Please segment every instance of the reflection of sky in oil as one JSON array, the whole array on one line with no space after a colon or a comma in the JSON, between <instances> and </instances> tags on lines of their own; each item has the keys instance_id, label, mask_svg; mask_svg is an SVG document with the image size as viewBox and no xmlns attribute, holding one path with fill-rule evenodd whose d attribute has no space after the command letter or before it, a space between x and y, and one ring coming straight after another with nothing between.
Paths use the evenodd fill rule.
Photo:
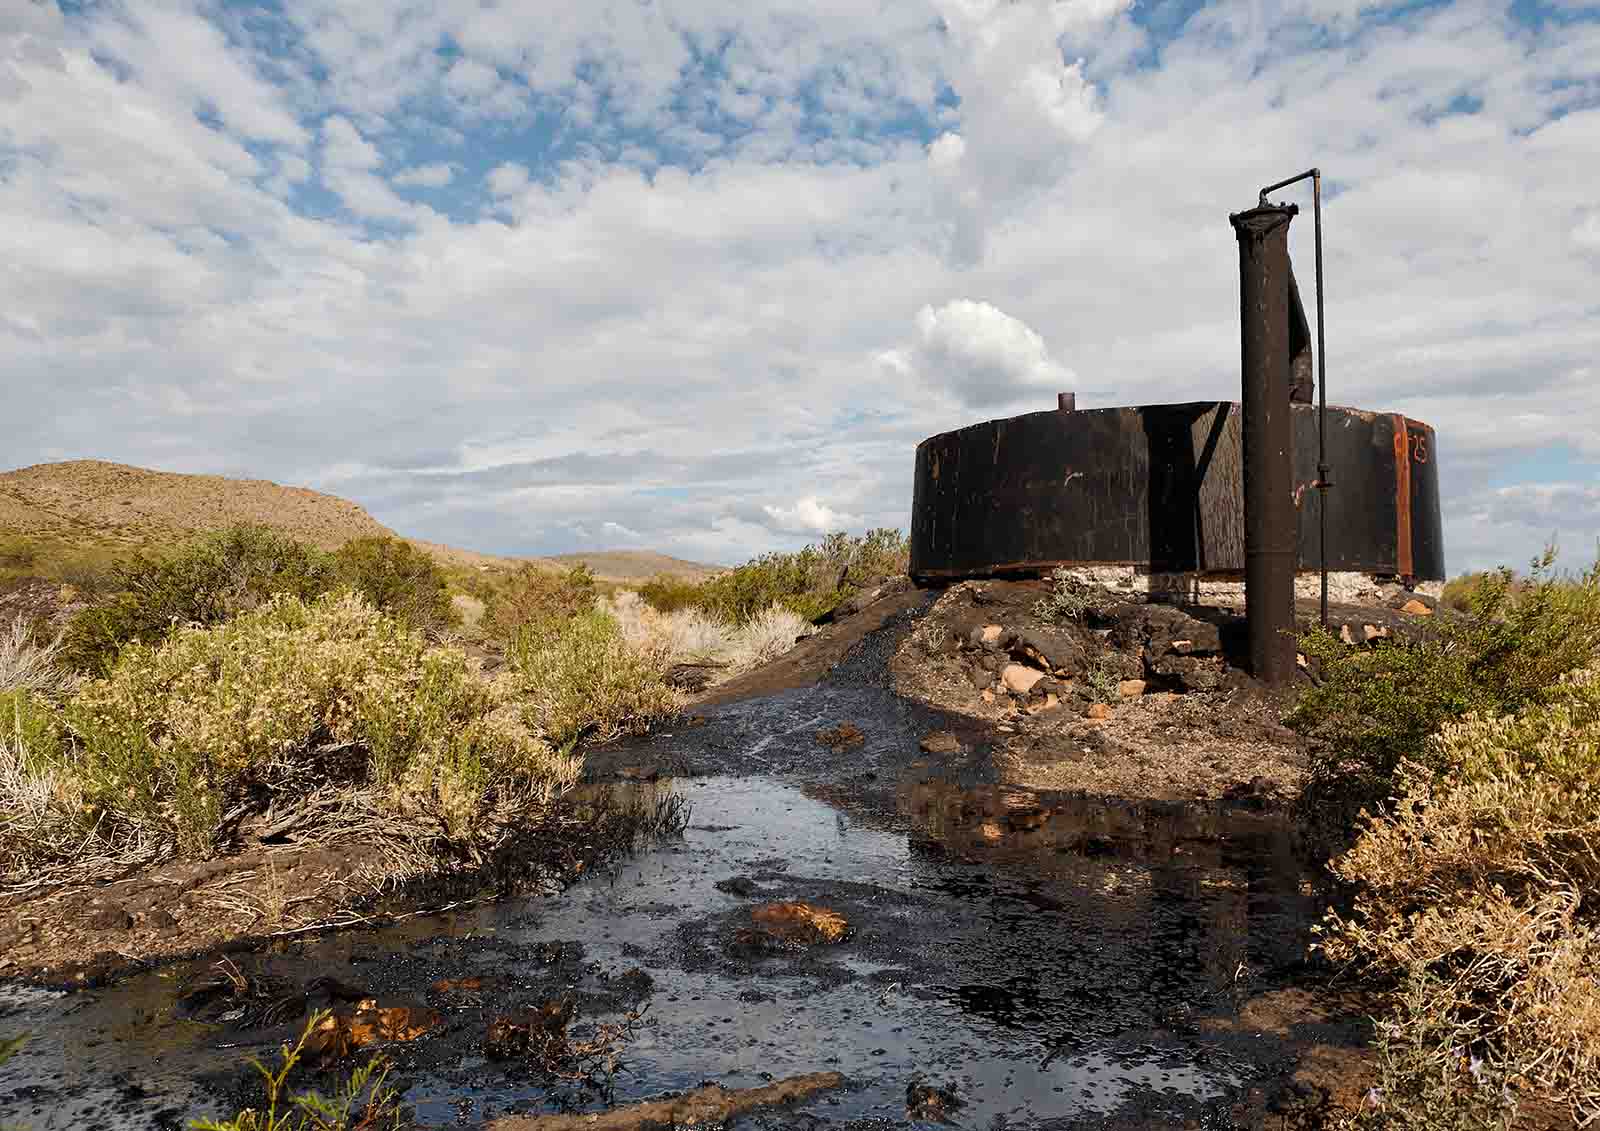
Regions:
<instances>
[{"instance_id":1,"label":"reflection of sky in oil","mask_svg":"<svg viewBox=\"0 0 1600 1131\"><path fill-rule=\"evenodd\" d=\"M769 779L711 778L675 784L694 804L686 836L549 900L487 907L374 935L339 936L305 946L333 962L353 947L402 947L441 931L525 941L579 940L587 960L615 972L642 966L656 982L646 1024L628 1050L618 1102L714 1081L735 1088L829 1068L844 1072L855 1087L812 1104L820 1115L903 1119L906 1084L917 1078L957 1090L963 1126L1111 1112L1132 1099L1147 1104L1218 1097L1252 1070L1239 1056L1169 1023L1176 1012L1218 1010L1236 970L1270 961L1269 940L1287 933L1256 928L1263 915L1296 922L1312 913L1292 898L1297 878L1267 831L1224 827L1215 813L1178 807L1147 809L1071 799L1046 806L1000 789L977 794L935 785L902 790L899 814L857 818ZM0 1097L27 1083L133 1080L148 1093L137 1118L108 1115L99 1104L128 1094L116 1083L41 1120L12 1104L32 1127L71 1126L93 1115L100 1127L157 1125L146 1117L189 1101L191 1075L233 1063L237 1051L216 1049L206 1028L170 1019L175 969L74 998L7 990L0 1027L43 1030L20 1061L0 1071ZM721 949L731 923L751 901L716 890L717 881L753 875L774 898L812 898L845 911L859 929L845 944L810 955L822 972L779 958L737 970ZM457 1072L407 1074L422 1121L453 1122L467 1098L475 1120L539 1098L539 1091L471 1057Z\"/></svg>"}]
</instances>

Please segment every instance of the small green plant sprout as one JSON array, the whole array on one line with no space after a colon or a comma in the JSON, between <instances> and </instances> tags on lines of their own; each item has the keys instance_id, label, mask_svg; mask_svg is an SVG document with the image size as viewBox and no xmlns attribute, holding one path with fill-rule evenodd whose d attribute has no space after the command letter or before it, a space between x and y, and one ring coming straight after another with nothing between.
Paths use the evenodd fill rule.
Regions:
<instances>
[{"instance_id":1,"label":"small green plant sprout","mask_svg":"<svg viewBox=\"0 0 1600 1131\"><path fill-rule=\"evenodd\" d=\"M1057 567L1050 575L1051 590L1049 594L1034 605L1034 614L1046 622L1081 619L1090 604L1090 590L1087 584L1065 567Z\"/></svg>"},{"instance_id":2,"label":"small green plant sprout","mask_svg":"<svg viewBox=\"0 0 1600 1131\"><path fill-rule=\"evenodd\" d=\"M391 1065L384 1057L376 1057L354 1071L330 1099L315 1092L291 1092L288 1083L290 1075L303 1058L313 1032L331 1014L327 1009L313 1012L294 1047L280 1046L278 1067L274 1071L252 1056L249 1061L264 1080L265 1109L247 1108L228 1120L194 1119L187 1124L192 1131L385 1131L399 1131L409 1124L398 1090L386 1085Z\"/></svg>"},{"instance_id":3,"label":"small green plant sprout","mask_svg":"<svg viewBox=\"0 0 1600 1131\"><path fill-rule=\"evenodd\" d=\"M1094 703L1116 704L1121 697L1119 684L1121 677L1115 662L1109 653L1102 653L1088 671L1085 678L1086 686Z\"/></svg>"}]
</instances>

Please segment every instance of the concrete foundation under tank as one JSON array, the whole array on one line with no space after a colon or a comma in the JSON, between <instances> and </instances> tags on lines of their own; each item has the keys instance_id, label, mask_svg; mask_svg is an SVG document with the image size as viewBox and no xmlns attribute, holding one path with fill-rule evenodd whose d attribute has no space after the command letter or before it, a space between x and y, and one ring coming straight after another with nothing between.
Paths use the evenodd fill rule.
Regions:
<instances>
[{"instance_id":1,"label":"concrete foundation under tank","mask_svg":"<svg viewBox=\"0 0 1600 1131\"><path fill-rule=\"evenodd\" d=\"M928 438L917 449L911 535L911 576L924 583L969 577L1037 574L1058 567L1126 567L1148 587L1167 587L1166 577L1230 585L1245 570L1240 407L1236 402L1203 401L1176 404L1041 412L978 424ZM1403 415L1328 407L1327 449L1333 487L1317 490L1317 408L1295 404L1291 407L1298 570L1315 572L1321 563L1320 506L1328 506L1328 569L1335 574L1400 579L1410 584L1442 582L1445 572L1433 428Z\"/></svg>"}]
</instances>

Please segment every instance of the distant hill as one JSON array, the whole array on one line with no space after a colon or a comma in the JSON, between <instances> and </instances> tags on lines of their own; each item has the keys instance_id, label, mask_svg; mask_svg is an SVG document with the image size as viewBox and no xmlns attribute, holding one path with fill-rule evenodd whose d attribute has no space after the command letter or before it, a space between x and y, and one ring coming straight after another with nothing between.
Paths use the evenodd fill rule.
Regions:
<instances>
[{"instance_id":1,"label":"distant hill","mask_svg":"<svg viewBox=\"0 0 1600 1131\"><path fill-rule=\"evenodd\" d=\"M71 539L83 538L103 544L145 545L239 522L262 522L325 549L334 549L357 537L394 534L354 502L305 488L284 486L267 481L162 472L98 460L82 460L36 465L0 474L0 529L7 533Z\"/></svg>"},{"instance_id":2,"label":"distant hill","mask_svg":"<svg viewBox=\"0 0 1600 1131\"><path fill-rule=\"evenodd\" d=\"M159 549L199 532L242 522L261 523L329 551L355 538L378 535L399 536L352 501L302 487L286 486L267 481L157 471L105 461L79 460L35 465L0 474L0 560L7 573L29 573L65 558L89 555L99 561L113 560L135 550ZM409 538L445 566L482 569L506 569L528 560L567 566L584 561L599 578L626 583L669 572L695 581L716 572L718 568L646 551L615 551L523 559L487 554ZM32 552L19 556L19 544L26 543Z\"/></svg>"},{"instance_id":3,"label":"distant hill","mask_svg":"<svg viewBox=\"0 0 1600 1131\"><path fill-rule=\"evenodd\" d=\"M679 559L652 551L628 550L604 551L555 555L546 559L567 566L585 564L599 578L621 582L640 581L663 574L678 576L690 581L699 581L722 571L724 567Z\"/></svg>"}]
</instances>

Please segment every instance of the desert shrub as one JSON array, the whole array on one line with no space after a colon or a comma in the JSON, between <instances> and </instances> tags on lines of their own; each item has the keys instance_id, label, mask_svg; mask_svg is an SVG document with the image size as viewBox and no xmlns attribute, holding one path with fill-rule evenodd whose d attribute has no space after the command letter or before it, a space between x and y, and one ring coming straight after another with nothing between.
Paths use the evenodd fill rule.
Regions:
<instances>
[{"instance_id":1,"label":"desert shrub","mask_svg":"<svg viewBox=\"0 0 1600 1131\"><path fill-rule=\"evenodd\" d=\"M793 648L797 639L813 631L812 624L781 604L774 604L747 622L738 630L733 642L732 661L736 669L745 669L769 662Z\"/></svg>"},{"instance_id":2,"label":"desert shrub","mask_svg":"<svg viewBox=\"0 0 1600 1131\"><path fill-rule=\"evenodd\" d=\"M737 625L743 625L777 603L810 622L829 612L868 582L887 575L903 573L908 561L907 544L898 530L876 529L859 538L836 532L827 536L822 542L792 553L771 552L701 583L695 605Z\"/></svg>"},{"instance_id":3,"label":"desert shrub","mask_svg":"<svg viewBox=\"0 0 1600 1131\"><path fill-rule=\"evenodd\" d=\"M33 624L25 616L17 616L7 630L0 630L0 694L25 690L57 695L66 691L76 682L60 661L61 642L59 638L41 642Z\"/></svg>"},{"instance_id":4,"label":"desert shrub","mask_svg":"<svg viewBox=\"0 0 1600 1131\"><path fill-rule=\"evenodd\" d=\"M107 836L172 842L186 854L207 855L219 848L224 814L252 794L296 798L328 782L312 756L314 747L348 743L365 754L351 784L372 790L379 806L395 812L432 814L455 836L468 837L490 791L514 781L521 787L555 788L571 779L573 767L525 729L455 649L428 649L421 635L373 609L353 593L328 594L309 604L285 594L219 625L178 627L160 644L126 644L108 676L85 685L65 707L64 720L71 735L59 769L83 792L87 813Z\"/></svg>"},{"instance_id":5,"label":"desert shrub","mask_svg":"<svg viewBox=\"0 0 1600 1131\"><path fill-rule=\"evenodd\" d=\"M666 658L658 652L630 648L616 620L594 607L567 618L547 618L527 623L517 630L508 649L511 693L524 703L527 720L554 745L564 747L584 738L602 742L646 731L653 721L676 712L678 698L666 679Z\"/></svg>"},{"instance_id":6,"label":"desert shrub","mask_svg":"<svg viewBox=\"0 0 1600 1131\"><path fill-rule=\"evenodd\" d=\"M1034 605L1034 614L1045 621L1079 620L1090 606L1091 596L1089 587L1065 567L1058 567L1050 574L1050 593Z\"/></svg>"},{"instance_id":7,"label":"desert shrub","mask_svg":"<svg viewBox=\"0 0 1600 1131\"><path fill-rule=\"evenodd\" d=\"M1600 786L1600 675L1588 670L1571 675L1515 715L1475 714L1443 725L1422 761L1402 763L1397 804L1368 818L1355 845L1332 865L1335 873L1357 889L1347 914L1329 913L1320 947L1330 959L1405 980L1414 999L1409 1014L1391 1022L1403 1033L1421 1025L1456 1032L1462 1048L1520 1088L1570 1105L1582 1121L1600 1117Z\"/></svg>"},{"instance_id":8,"label":"desert shrub","mask_svg":"<svg viewBox=\"0 0 1600 1131\"><path fill-rule=\"evenodd\" d=\"M481 625L493 637L509 643L525 626L562 622L593 609L598 587L591 571L581 564L565 571L557 571L531 563L527 563L489 592Z\"/></svg>"},{"instance_id":9,"label":"desert shrub","mask_svg":"<svg viewBox=\"0 0 1600 1131\"><path fill-rule=\"evenodd\" d=\"M116 595L109 601L80 612L67 627L62 657L71 667L101 675L109 671L121 646L131 641L157 642L175 625L213 625L257 607L279 593L310 601L340 584L336 565L329 555L264 526L243 524L199 537L168 558L159 560L141 556L116 570Z\"/></svg>"},{"instance_id":10,"label":"desert shrub","mask_svg":"<svg viewBox=\"0 0 1600 1131\"><path fill-rule=\"evenodd\" d=\"M334 554L340 577L376 608L412 627L435 636L459 623L459 616L452 604L445 574L430 555L402 540L386 536L373 536L351 540Z\"/></svg>"},{"instance_id":11,"label":"desert shrub","mask_svg":"<svg viewBox=\"0 0 1600 1131\"><path fill-rule=\"evenodd\" d=\"M637 588L640 597L659 612L670 613L685 609L700 609L702 594L702 585L677 575L662 574L640 584Z\"/></svg>"},{"instance_id":12,"label":"desert shrub","mask_svg":"<svg viewBox=\"0 0 1600 1131\"><path fill-rule=\"evenodd\" d=\"M391 1064L381 1056L354 1070L330 1098L313 1091L291 1091L288 1079L307 1052L313 1035L331 1015L326 1009L312 1012L295 1046L280 1046L278 1067L270 1069L254 1056L248 1060L263 1080L265 1109L247 1108L228 1120L194 1119L188 1125L195 1131L381 1131L409 1126L399 1090L387 1084Z\"/></svg>"},{"instance_id":13,"label":"desert shrub","mask_svg":"<svg viewBox=\"0 0 1600 1131\"><path fill-rule=\"evenodd\" d=\"M1377 1022L1375 1043L1377 1082L1365 1095L1358 1109L1339 1124L1346 1129L1382 1129L1386 1131L1503 1131L1510 1127L1518 1109L1505 1067L1485 1060L1472 1046L1478 1034L1436 1010L1437 986L1428 974L1408 975L1397 997L1394 1017Z\"/></svg>"},{"instance_id":14,"label":"desert shrub","mask_svg":"<svg viewBox=\"0 0 1600 1131\"><path fill-rule=\"evenodd\" d=\"M1552 573L1553 551L1545 552L1514 596L1512 571L1503 569L1484 576L1473 590L1465 616L1443 616L1405 638L1386 641L1375 648L1351 647L1319 629L1302 638L1301 647L1321 674L1321 682L1307 691L1286 721L1297 730L1322 740L1312 765L1306 799L1311 807L1347 823L1361 806L1380 802L1393 795L1398 767L1406 758L1426 765L1437 750L1427 741L1444 723L1471 712L1512 713L1537 700L1566 673L1586 665L1600 652L1600 565L1575 578L1559 578Z\"/></svg>"}]
</instances>

